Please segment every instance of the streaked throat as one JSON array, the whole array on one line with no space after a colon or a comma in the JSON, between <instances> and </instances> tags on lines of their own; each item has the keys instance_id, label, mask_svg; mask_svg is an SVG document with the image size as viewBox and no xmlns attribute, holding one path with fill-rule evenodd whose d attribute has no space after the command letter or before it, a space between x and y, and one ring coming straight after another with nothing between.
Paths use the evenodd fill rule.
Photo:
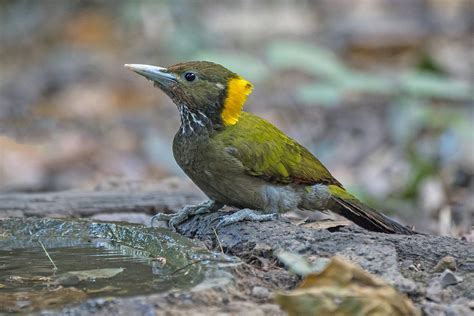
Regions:
<instances>
[{"instance_id":1,"label":"streaked throat","mask_svg":"<svg viewBox=\"0 0 474 316\"><path fill-rule=\"evenodd\" d=\"M192 110L185 105L178 105L179 113L180 111L181 124L179 132L180 134L187 135L202 133L203 131L207 132L209 127L212 127L212 122L202 111L198 110Z\"/></svg>"}]
</instances>

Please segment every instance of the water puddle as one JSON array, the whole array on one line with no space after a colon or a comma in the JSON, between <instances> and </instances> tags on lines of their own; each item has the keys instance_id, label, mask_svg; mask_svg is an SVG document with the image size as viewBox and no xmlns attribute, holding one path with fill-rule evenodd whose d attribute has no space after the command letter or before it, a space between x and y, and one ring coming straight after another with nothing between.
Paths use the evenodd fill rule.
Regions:
<instances>
[{"instance_id":1,"label":"water puddle","mask_svg":"<svg viewBox=\"0 0 474 316\"><path fill-rule=\"evenodd\" d=\"M55 308L92 298L142 295L177 290L189 289L205 280L212 283L213 275L220 265L228 264L232 259L211 253L192 244L189 240L165 230L146 228L139 225L46 219L11 219L0 221L0 312L14 312L25 313Z\"/></svg>"}]
</instances>

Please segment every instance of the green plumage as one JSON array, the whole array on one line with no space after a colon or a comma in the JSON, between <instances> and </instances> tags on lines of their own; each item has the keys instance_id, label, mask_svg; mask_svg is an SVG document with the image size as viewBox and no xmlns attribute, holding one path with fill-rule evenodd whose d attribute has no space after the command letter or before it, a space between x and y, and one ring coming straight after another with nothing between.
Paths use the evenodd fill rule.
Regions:
<instances>
[{"instance_id":1,"label":"green plumage","mask_svg":"<svg viewBox=\"0 0 474 316\"><path fill-rule=\"evenodd\" d=\"M311 154L308 150L286 135L269 122L252 114L246 112L242 112L239 120L236 125L229 126L219 133L213 135L212 140L228 148L228 152L240 161L245 168L245 172L252 176L258 177L277 184L304 184L308 185L319 184L331 184L340 185L318 159Z\"/></svg>"}]
</instances>

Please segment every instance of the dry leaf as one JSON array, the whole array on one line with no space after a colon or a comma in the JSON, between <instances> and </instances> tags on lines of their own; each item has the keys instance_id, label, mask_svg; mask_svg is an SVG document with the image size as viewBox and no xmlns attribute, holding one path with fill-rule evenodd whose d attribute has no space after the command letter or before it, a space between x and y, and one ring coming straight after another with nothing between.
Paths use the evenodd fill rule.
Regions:
<instances>
[{"instance_id":1,"label":"dry leaf","mask_svg":"<svg viewBox=\"0 0 474 316\"><path fill-rule=\"evenodd\" d=\"M398 316L420 315L420 313L406 296L399 293L381 279L363 270L359 267L339 257L333 257L327 267L320 273L313 273L308 275L297 289L290 292L276 294L276 301L290 316L297 315L374 315L391 315Z\"/></svg>"},{"instance_id":2,"label":"dry leaf","mask_svg":"<svg viewBox=\"0 0 474 316\"><path fill-rule=\"evenodd\" d=\"M71 271L64 274L71 275L78 277L80 281L89 280L102 279L111 278L115 276L124 271L124 268L106 268L102 269L95 269L87 270L75 271Z\"/></svg>"}]
</instances>

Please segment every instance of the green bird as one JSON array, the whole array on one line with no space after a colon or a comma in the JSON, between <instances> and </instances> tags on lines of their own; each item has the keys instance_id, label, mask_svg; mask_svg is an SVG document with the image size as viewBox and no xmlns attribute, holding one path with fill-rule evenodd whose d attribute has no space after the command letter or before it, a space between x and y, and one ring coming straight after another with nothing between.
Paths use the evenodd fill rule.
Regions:
<instances>
[{"instance_id":1,"label":"green bird","mask_svg":"<svg viewBox=\"0 0 474 316\"><path fill-rule=\"evenodd\" d=\"M253 88L252 84L237 74L216 63L204 61L194 61L177 64L166 68L139 64L125 64L126 67L150 80L173 100L180 113L181 125L173 140L173 154L178 164L191 179L211 200L195 206L189 206L172 215L158 214L153 218L167 221L170 228L176 231L178 225L193 215L217 211L226 205L242 209L225 217L218 223L218 227L246 220L263 221L276 219L282 213L297 209L312 210L330 210L371 231L412 235L414 231L392 220L364 204L347 192L322 163L304 147L286 135L271 123L242 109Z\"/></svg>"}]
</instances>

